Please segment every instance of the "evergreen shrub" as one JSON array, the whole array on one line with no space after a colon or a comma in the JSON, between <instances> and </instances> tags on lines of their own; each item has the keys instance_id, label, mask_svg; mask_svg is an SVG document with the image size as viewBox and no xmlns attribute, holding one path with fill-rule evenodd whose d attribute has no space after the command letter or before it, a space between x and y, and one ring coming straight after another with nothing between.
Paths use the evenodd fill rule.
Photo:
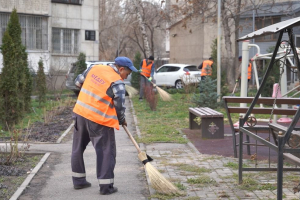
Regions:
<instances>
[{"instance_id":1,"label":"evergreen shrub","mask_svg":"<svg viewBox=\"0 0 300 200\"><path fill-rule=\"evenodd\" d=\"M46 77L44 71L43 62L41 57L38 63L39 68L38 69L36 79L37 88L38 96L39 105L41 105L41 103L45 103L46 101Z\"/></svg>"},{"instance_id":2,"label":"evergreen shrub","mask_svg":"<svg viewBox=\"0 0 300 200\"><path fill-rule=\"evenodd\" d=\"M209 75L206 79L199 82L199 93L196 93L192 96L191 101L198 107L209 107L213 109L214 109L220 106L220 103L217 102L218 97L217 90L217 83L216 85L217 80L210 79Z\"/></svg>"},{"instance_id":3,"label":"evergreen shrub","mask_svg":"<svg viewBox=\"0 0 300 200\"><path fill-rule=\"evenodd\" d=\"M76 66L77 66L76 70L74 74L74 81L78 75L83 73L87 68L86 61L86 56L85 54L81 52L78 57L76 62Z\"/></svg>"},{"instance_id":4,"label":"evergreen shrub","mask_svg":"<svg viewBox=\"0 0 300 200\"><path fill-rule=\"evenodd\" d=\"M132 77L131 80L131 84L134 88L139 89L140 87L140 73L135 73L133 72L131 76ZM138 71L140 68L140 64L142 60L141 55L141 53L140 52L136 52L133 62L133 64Z\"/></svg>"}]
</instances>

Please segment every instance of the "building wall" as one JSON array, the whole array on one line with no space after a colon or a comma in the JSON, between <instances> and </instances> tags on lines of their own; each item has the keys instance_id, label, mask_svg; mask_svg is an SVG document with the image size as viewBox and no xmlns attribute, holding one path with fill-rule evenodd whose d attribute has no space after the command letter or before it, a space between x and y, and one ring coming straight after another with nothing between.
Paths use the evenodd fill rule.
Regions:
<instances>
[{"instance_id":1,"label":"building wall","mask_svg":"<svg viewBox=\"0 0 300 200\"><path fill-rule=\"evenodd\" d=\"M51 83L56 85L59 83L63 84L65 76L61 74L66 74L72 63L76 61L80 52L86 53L86 61L98 60L99 50L98 46L99 42L99 31L98 27L99 19L99 4L98 0L83 0L81 5L76 5L60 3L52 3L51 0L0 0L0 13L11 13L14 7L16 8L18 14L24 14L34 16L42 16L48 18L48 48L43 50L27 50L29 67L37 72L39 59L42 58L44 63L45 72L62 80L55 80L56 83ZM59 53L53 53L52 40L52 28L71 29L75 29L79 31L78 38L78 52L76 53L65 54ZM95 31L95 41L85 40L85 30ZM0 54L0 73L2 68L3 58L2 54ZM55 88L63 87L61 86L56 86Z\"/></svg>"},{"instance_id":2,"label":"building wall","mask_svg":"<svg viewBox=\"0 0 300 200\"><path fill-rule=\"evenodd\" d=\"M52 3L52 8L51 27L60 28L75 29L79 30L79 53L72 55L65 55L53 53L51 57L52 68L58 71L67 71L71 65L71 63L75 62L80 52L85 53L87 61L98 60L99 50L98 46L99 42L99 25L98 27L99 19L99 4L98 0L84 0L82 5L76 5L57 3ZM91 30L96 31L96 37L95 41L85 40L85 30Z\"/></svg>"},{"instance_id":3,"label":"building wall","mask_svg":"<svg viewBox=\"0 0 300 200\"><path fill-rule=\"evenodd\" d=\"M213 42L217 37L217 24L212 22L207 21L206 23L199 23L200 19L195 18L188 22L186 30L183 26L183 22L178 23L170 27L170 63L178 63L193 64L198 66L203 60L207 60L211 55L211 50L212 52L211 46ZM221 54L222 62L226 57L226 50L225 46L224 37L221 37ZM233 33L231 39L233 47L232 51L234 52L234 46L235 42L233 39ZM173 37L174 33L177 36Z\"/></svg>"},{"instance_id":4,"label":"building wall","mask_svg":"<svg viewBox=\"0 0 300 200\"><path fill-rule=\"evenodd\" d=\"M0 1L0 13L11 13L14 8L16 8L18 13L32 15L44 16L48 18L51 14L51 1L49 0L33 0L29 1L25 0L4 0ZM29 67L34 70L36 71L38 68L38 62L41 57L46 60L48 61L44 63L45 72L46 70L47 73L50 67L49 50L28 50L28 59ZM2 54L0 54L0 72L2 68L3 58Z\"/></svg>"},{"instance_id":5,"label":"building wall","mask_svg":"<svg viewBox=\"0 0 300 200\"><path fill-rule=\"evenodd\" d=\"M170 47L170 63L178 63L193 64L198 65L200 61L199 60L200 57L202 57L204 50L205 52L203 37L204 39L204 32L202 27L200 26L193 26L194 22L195 23L194 19L191 21L187 21L187 27L183 29L183 22L181 22L173 26L169 29Z\"/></svg>"}]
</instances>

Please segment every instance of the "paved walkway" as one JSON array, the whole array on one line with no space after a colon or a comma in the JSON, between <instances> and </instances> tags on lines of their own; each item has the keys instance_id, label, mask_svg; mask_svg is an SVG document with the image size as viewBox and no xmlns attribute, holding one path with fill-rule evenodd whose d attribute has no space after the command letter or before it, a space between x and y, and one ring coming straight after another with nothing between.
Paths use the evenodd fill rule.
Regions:
<instances>
[{"instance_id":1,"label":"paved walkway","mask_svg":"<svg viewBox=\"0 0 300 200\"><path fill-rule=\"evenodd\" d=\"M215 156L199 153L190 141L188 144L157 143L145 146L141 145L154 160L151 164L161 172L166 177L185 192L185 196L171 197L169 199L182 199L186 200L209 199L276 199L276 190L273 186L276 181L276 172L249 172L244 174L244 182L248 182L248 186L241 186L237 184L237 163L237 159L229 157ZM74 190L72 186L71 176L70 159L72 140L68 140L64 139L62 144L34 144L30 147L30 151L51 152L50 156L46 162L19 199L23 200L32 199L47 200L72 199L118 199L122 200L149 199L150 195L154 199L167 199L167 197L156 194L154 190L148 187L148 183L143 166L137 158L137 152L124 130L120 128L120 131L116 131L117 149L117 162L115 172L115 186L119 188L119 192L115 194L107 196L100 196L97 182L95 174L95 153L93 148L90 144L85 153L85 160L87 171L87 178L92 184L91 188L80 190ZM299 194L293 194L292 189L299 181L299 173L293 172L286 172L284 175L284 199L299 199ZM134 134L139 134L138 127L135 126L136 118L134 112L128 112L133 109L127 109L127 120L129 130ZM246 161L249 166L254 164L250 161ZM127 99L127 106L130 107L131 103ZM267 165L263 161L259 165ZM40 187L38 191L33 188Z\"/></svg>"}]
</instances>

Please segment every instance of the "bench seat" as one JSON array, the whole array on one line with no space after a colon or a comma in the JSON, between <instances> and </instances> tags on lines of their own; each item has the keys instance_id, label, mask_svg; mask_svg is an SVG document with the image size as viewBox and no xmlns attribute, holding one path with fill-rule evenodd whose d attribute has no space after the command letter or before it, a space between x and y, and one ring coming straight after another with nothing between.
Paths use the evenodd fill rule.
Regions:
<instances>
[{"instance_id":1,"label":"bench seat","mask_svg":"<svg viewBox=\"0 0 300 200\"><path fill-rule=\"evenodd\" d=\"M198 107L194 108L189 108L189 128L192 129L199 129L201 130L202 138L209 139L223 139L224 137L224 115L221 113L210 108L206 107ZM198 124L195 120L198 116L202 121Z\"/></svg>"}]
</instances>

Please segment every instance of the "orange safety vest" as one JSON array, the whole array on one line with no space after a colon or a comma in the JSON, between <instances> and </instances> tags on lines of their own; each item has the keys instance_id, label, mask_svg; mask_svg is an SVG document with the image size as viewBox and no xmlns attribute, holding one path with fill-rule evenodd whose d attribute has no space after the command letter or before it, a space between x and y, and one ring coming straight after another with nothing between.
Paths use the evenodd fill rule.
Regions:
<instances>
[{"instance_id":1,"label":"orange safety vest","mask_svg":"<svg viewBox=\"0 0 300 200\"><path fill-rule=\"evenodd\" d=\"M248 68L248 80L251 79L252 65L253 64L249 63Z\"/></svg>"},{"instance_id":2,"label":"orange safety vest","mask_svg":"<svg viewBox=\"0 0 300 200\"><path fill-rule=\"evenodd\" d=\"M151 70L153 63L152 61L151 63L147 65L147 62L145 58L143 61L142 67L142 71L141 74L147 77L148 78L149 78L151 74Z\"/></svg>"},{"instance_id":3,"label":"orange safety vest","mask_svg":"<svg viewBox=\"0 0 300 200\"><path fill-rule=\"evenodd\" d=\"M95 65L89 72L86 77L78 97L77 101L73 110L75 113L98 124L100 124L109 127L115 128L119 130L119 123L116 111L113 103L113 99L106 94L107 90L111 85L111 83L122 79L118 73L116 73L112 67L103 65Z\"/></svg>"},{"instance_id":4,"label":"orange safety vest","mask_svg":"<svg viewBox=\"0 0 300 200\"><path fill-rule=\"evenodd\" d=\"M213 61L209 60L204 60L202 66L203 64L201 72L201 76L211 76L212 74L212 67L211 67L213 63Z\"/></svg>"}]
</instances>

